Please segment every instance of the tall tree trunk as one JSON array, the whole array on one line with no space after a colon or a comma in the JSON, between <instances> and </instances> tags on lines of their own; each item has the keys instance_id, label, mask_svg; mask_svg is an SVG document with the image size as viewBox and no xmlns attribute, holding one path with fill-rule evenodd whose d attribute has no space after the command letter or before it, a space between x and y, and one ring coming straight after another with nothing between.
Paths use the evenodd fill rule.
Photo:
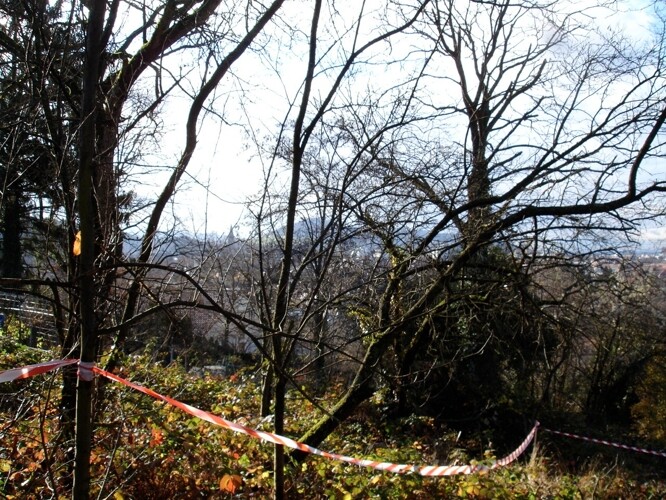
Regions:
<instances>
[{"instance_id":1,"label":"tall tree trunk","mask_svg":"<svg viewBox=\"0 0 666 500\"><path fill-rule=\"evenodd\" d=\"M78 282L80 288L81 348L80 363L92 364L95 360L97 341L95 306L95 265L96 253L95 236L96 238L93 181L95 173L97 92L103 47L102 41L106 1L102 0L92 0L90 7L90 16L88 21L84 73L83 77L82 118L79 141L79 205L81 229L81 251ZM77 391L76 420L76 450L74 475L73 498L77 500L89 499L90 491L90 460L93 428L92 415L93 378L80 369Z\"/></svg>"},{"instance_id":2,"label":"tall tree trunk","mask_svg":"<svg viewBox=\"0 0 666 500\"><path fill-rule=\"evenodd\" d=\"M276 372L275 390L274 397L274 429L276 434L284 435L284 417L286 408L285 403L286 386L287 380L282 370ZM280 500L285 498L285 456L284 447L280 445L275 445L274 454L274 478L275 485L274 498Z\"/></svg>"}]
</instances>

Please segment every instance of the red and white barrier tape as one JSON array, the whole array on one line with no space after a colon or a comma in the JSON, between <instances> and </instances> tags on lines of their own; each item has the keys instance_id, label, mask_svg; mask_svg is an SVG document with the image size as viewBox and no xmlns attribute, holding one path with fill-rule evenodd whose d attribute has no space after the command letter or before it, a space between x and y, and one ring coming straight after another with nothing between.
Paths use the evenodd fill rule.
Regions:
<instances>
[{"instance_id":1,"label":"red and white barrier tape","mask_svg":"<svg viewBox=\"0 0 666 500\"><path fill-rule=\"evenodd\" d=\"M26 367L12 369L0 372L0 383L23 379L49 372L64 366L74 364L80 361L76 359L65 359L61 360L55 360L43 363L25 366Z\"/></svg>"},{"instance_id":2,"label":"red and white barrier tape","mask_svg":"<svg viewBox=\"0 0 666 500\"><path fill-rule=\"evenodd\" d=\"M452 466L448 465L438 466L420 466L382 462L372 460L356 458L328 452L277 434L261 431L244 426L162 395L152 390L126 380L94 366L93 371L103 376L179 408L201 419L222 427L266 441L316 455L365 467L397 473L415 473L425 476L447 476L461 474L467 474L496 468L507 465L516 459L527 447L533 439L537 429L536 425L518 449L506 457L499 460L490 467L479 465Z\"/></svg>"},{"instance_id":3,"label":"red and white barrier tape","mask_svg":"<svg viewBox=\"0 0 666 500\"><path fill-rule=\"evenodd\" d=\"M503 458L499 459L493 464L492 468L494 469L508 465L517 459L527 448L533 440L536 435L538 429L540 425L538 421L537 421L532 429L521 445L515 450L510 454Z\"/></svg>"},{"instance_id":4,"label":"red and white barrier tape","mask_svg":"<svg viewBox=\"0 0 666 500\"><path fill-rule=\"evenodd\" d=\"M540 428L544 431L554 434L595 443L617 448L636 452L658 456L666 458L666 453L633 446L626 445L605 440L597 439L580 435L558 431L546 428Z\"/></svg>"},{"instance_id":5,"label":"red and white barrier tape","mask_svg":"<svg viewBox=\"0 0 666 500\"><path fill-rule=\"evenodd\" d=\"M79 363L79 376L85 380L89 379L91 371L176 407L190 414L215 425L265 441L273 443L312 454L365 467L396 473L415 473L424 476L448 476L486 471L508 465L519 457L530 444L537 432L538 422L533 428L521 445L509 455L496 461L492 466L478 465L467 465L461 466L451 465L429 466L421 466L383 462L365 459L361 459L323 451L311 446L277 434L256 430L231 421L160 394L152 390L103 370L90 363ZM23 369L9 370L11 372L32 369L22 376L8 379L25 378L69 364L78 360L63 360L59 362L44 363ZM9 372L2 372L0 376L0 382L4 374Z\"/></svg>"},{"instance_id":6,"label":"red and white barrier tape","mask_svg":"<svg viewBox=\"0 0 666 500\"><path fill-rule=\"evenodd\" d=\"M95 363L89 362L80 361L78 365L78 370L77 375L81 380L89 382L93 380L94 378L93 368L95 367Z\"/></svg>"}]
</instances>

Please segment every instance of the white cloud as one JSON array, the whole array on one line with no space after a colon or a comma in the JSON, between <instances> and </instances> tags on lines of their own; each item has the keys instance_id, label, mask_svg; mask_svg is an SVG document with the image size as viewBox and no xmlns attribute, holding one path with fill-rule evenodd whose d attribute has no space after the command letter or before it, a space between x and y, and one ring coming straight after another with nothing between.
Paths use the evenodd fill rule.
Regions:
<instances>
[{"instance_id":1,"label":"white cloud","mask_svg":"<svg viewBox=\"0 0 666 500\"><path fill-rule=\"evenodd\" d=\"M666 241L666 227L657 227L655 228L646 228L641 231L641 239L644 241Z\"/></svg>"}]
</instances>

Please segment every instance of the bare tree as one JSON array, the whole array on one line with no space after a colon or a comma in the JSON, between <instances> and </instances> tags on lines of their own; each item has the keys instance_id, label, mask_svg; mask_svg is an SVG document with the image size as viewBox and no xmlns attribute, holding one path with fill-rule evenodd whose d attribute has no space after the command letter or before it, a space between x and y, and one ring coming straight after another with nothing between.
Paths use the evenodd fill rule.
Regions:
<instances>
[{"instance_id":1,"label":"bare tree","mask_svg":"<svg viewBox=\"0 0 666 500\"><path fill-rule=\"evenodd\" d=\"M320 338L325 327L323 320L332 298L321 300L332 262L344 238L341 215L342 200L354 166L345 165L339 183L327 183L337 191L328 193L304 191L304 172L311 172L309 180L314 182L319 165L317 161L319 144L313 140L318 130L327 127L325 116L340 103L339 96L350 74L395 37L410 27L421 14L427 2L414 9L408 18L373 35L364 35L369 16L362 4L348 27L338 27L336 21L325 23L322 12L325 8L336 16L335 5L316 0L306 40L308 56L303 80L296 97L289 104L288 117L283 121L269 161L268 176L283 162L288 165L287 190L282 212L274 202L277 198L267 189L257 205L256 216L258 223L258 281L256 285L260 318L265 325L265 340L270 363L264 395L264 412L272 399L275 433L284 432L285 395L294 353L314 340L306 335L313 322ZM275 451L276 499L284 495L284 451L278 444ZM307 197L320 195L319 214L307 213ZM279 266L273 270L269 255L278 249ZM352 165L358 165L361 155L355 155L355 159L349 160ZM315 87L321 89L319 98L314 93ZM290 132L292 137L287 146L286 134ZM310 272L314 273L314 280L307 279Z\"/></svg>"},{"instance_id":2,"label":"bare tree","mask_svg":"<svg viewBox=\"0 0 666 500\"><path fill-rule=\"evenodd\" d=\"M660 133L666 114L663 104L663 80L660 35L644 46L634 47L619 34L604 35L589 25L586 10L573 11L551 2L432 2L413 32L424 43L413 89L398 102L407 123L385 132L372 154L374 166L359 188L365 196L356 195L355 213L384 243L391 260L379 295L362 319L372 335L353 384L332 410L302 438L316 445L376 389L377 368L388 353L400 349L403 366L396 375L404 378L415 352L431 341L437 316L486 289L485 294L520 271L521 262L512 258L518 248L529 248L535 258L559 251L574 256L606 248L598 243L598 234L631 235L638 220L664 215L651 209L651 200L666 189L664 181L650 179L651 158L662 155ZM497 333L495 329L484 335L484 323L471 327L478 350ZM459 289L474 283L487 283L483 288ZM515 290L529 298L529 292L522 285ZM354 115L348 112L343 121L352 124ZM507 256L499 260L493 248L499 249ZM374 188L376 202L366 196ZM360 132L371 136L366 126Z\"/></svg>"}]
</instances>

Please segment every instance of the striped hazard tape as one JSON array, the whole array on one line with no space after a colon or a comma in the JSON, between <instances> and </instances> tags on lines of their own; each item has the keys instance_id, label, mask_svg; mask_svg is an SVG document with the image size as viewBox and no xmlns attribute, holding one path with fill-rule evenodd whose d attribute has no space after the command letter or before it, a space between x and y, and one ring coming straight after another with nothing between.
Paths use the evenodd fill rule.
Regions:
<instances>
[{"instance_id":1,"label":"striped hazard tape","mask_svg":"<svg viewBox=\"0 0 666 500\"><path fill-rule=\"evenodd\" d=\"M537 431L538 422L534 427L522 444L513 453L495 462L492 466L478 465L453 465L421 466L383 462L365 459L361 459L324 451L311 446L277 434L256 430L231 421L160 394L154 391L93 366L92 371L117 382L181 409L194 416L218 426L259 439L326 458L380 470L397 473L415 473L424 476L448 476L462 474L470 474L498 468L507 465L517 459L531 443Z\"/></svg>"},{"instance_id":2,"label":"striped hazard tape","mask_svg":"<svg viewBox=\"0 0 666 500\"><path fill-rule=\"evenodd\" d=\"M68 365L74 364L80 361L76 359L65 359L61 360L55 360L51 361L8 370L0 372L0 383L23 379L49 372Z\"/></svg>"},{"instance_id":3,"label":"striped hazard tape","mask_svg":"<svg viewBox=\"0 0 666 500\"><path fill-rule=\"evenodd\" d=\"M541 428L542 430L553 434L562 436L594 443L640 453L663 457L666 458L666 452L661 452L647 449L613 442L570 433L545 428Z\"/></svg>"},{"instance_id":4,"label":"striped hazard tape","mask_svg":"<svg viewBox=\"0 0 666 500\"><path fill-rule=\"evenodd\" d=\"M461 474L471 474L496 469L507 465L516 460L527 448L535 437L539 425L538 421L520 446L512 453L488 466L484 465L445 465L423 466L385 462L358 458L327 452L311 446L280 435L250 428L160 394L152 390L99 368L90 363L79 363L79 376L85 380L91 379L91 374L95 373L169 404L212 424L265 441L331 459L374 469L403 474L410 473L433 477L449 476ZM0 381L9 381L32 376L77 362L79 360L59 360L0 373Z\"/></svg>"}]
</instances>

